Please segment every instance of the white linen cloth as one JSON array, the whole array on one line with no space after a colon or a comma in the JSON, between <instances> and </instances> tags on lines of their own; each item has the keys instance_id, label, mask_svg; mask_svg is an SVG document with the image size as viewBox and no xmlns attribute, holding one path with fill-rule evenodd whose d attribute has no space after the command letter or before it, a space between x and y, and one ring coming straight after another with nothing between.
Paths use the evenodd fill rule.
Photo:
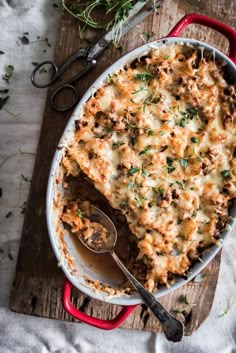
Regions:
<instances>
[{"instance_id":1,"label":"white linen cloth","mask_svg":"<svg viewBox=\"0 0 236 353\"><path fill-rule=\"evenodd\" d=\"M30 82L30 74L32 70L32 62L39 62L47 58L52 58L60 14L60 9L53 6L58 0L51 1L45 0L0 0L0 50L6 54L0 55L0 73L4 72L4 65L14 65L15 70L9 84L0 78L0 88L9 88L10 99L0 112L0 165L7 156L13 155L0 167L0 186L3 192L0 202L0 249L8 245L15 260L11 261L8 257L2 258L4 254L0 254L0 353L41 353L50 352L113 353L177 352L208 353L218 352L223 353L236 353L236 347L236 300L235 284L236 280L236 247L235 232L231 232L224 246L218 285L212 310L208 318L196 332L190 337L185 337L182 343L174 344L167 342L162 334L119 329L107 332L82 324L65 322L39 318L13 313L8 309L9 295L14 273L23 220L21 212L21 207L26 200L30 184L23 180L21 175L31 178L34 161L34 155L16 153L20 151L35 153L45 104L46 90L39 90L33 87ZM47 38L51 44L50 49L44 40L24 46L17 37L22 37L24 32L29 32L28 36L30 43L36 41L38 36L42 39ZM224 316L220 317L229 304L231 309ZM6 214L11 211L12 215L6 219Z\"/></svg>"}]
</instances>

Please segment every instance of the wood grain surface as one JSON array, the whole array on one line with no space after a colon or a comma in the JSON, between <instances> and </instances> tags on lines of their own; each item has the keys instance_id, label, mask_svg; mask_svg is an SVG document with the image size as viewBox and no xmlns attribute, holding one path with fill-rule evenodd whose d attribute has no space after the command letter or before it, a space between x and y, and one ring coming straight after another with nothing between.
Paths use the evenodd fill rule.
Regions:
<instances>
[{"instance_id":1,"label":"wood grain surface","mask_svg":"<svg viewBox=\"0 0 236 353\"><path fill-rule=\"evenodd\" d=\"M57 113L50 108L49 98L52 91L61 83L58 81L49 88L35 164L33 179L28 201L15 276L10 297L10 309L16 312L44 317L69 321L75 321L63 310L61 299L63 280L63 275L56 262L48 237L45 214L45 200L47 183L51 162L58 142L72 111L64 113ZM122 39L123 54L144 43L140 35L143 31L155 33L154 40L167 35L176 22L187 13L197 12L210 16L234 27L236 23L236 5L234 0L181 0L165 0L160 9ZM205 270L207 274L201 283L190 282L180 289L164 297L159 301L169 310L176 310L184 312L180 316L184 318L186 325L185 335L190 335L207 317L211 308L218 277L220 262L220 253ZM79 38L77 25L74 18L63 12L55 50L55 61L59 66L72 54L81 47L87 46L88 42ZM74 305L89 314L104 319L114 317L121 307L99 302L88 298L78 291L74 289L72 297ZM160 325L148 311L145 305L137 307L123 324L123 328L153 331L157 332L161 331ZM92 83L107 67L121 56L120 50L110 47L98 60L97 66L85 77L76 84L81 96ZM227 40L223 36L208 28L196 25L191 25L183 32L183 36L202 40L226 52L228 48ZM81 67L79 63L75 63L63 76L63 81L76 74ZM99 37L101 33L90 31L88 34L89 40L94 41ZM188 301L197 305L191 306L183 305L183 295L187 295ZM69 93L65 92L61 98L62 103L69 99Z\"/></svg>"}]
</instances>

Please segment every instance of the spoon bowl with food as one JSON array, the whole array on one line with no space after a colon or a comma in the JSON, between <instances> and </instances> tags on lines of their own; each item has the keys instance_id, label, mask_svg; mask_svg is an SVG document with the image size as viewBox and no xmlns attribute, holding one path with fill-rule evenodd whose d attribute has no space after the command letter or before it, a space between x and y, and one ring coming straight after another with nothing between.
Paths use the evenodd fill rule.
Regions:
<instances>
[{"instance_id":1,"label":"spoon bowl with food","mask_svg":"<svg viewBox=\"0 0 236 353\"><path fill-rule=\"evenodd\" d=\"M77 234L81 242L90 250L95 253L110 253L116 263L142 298L145 304L146 304L162 325L163 331L166 337L169 341L178 342L182 340L184 328L183 324L169 313L155 298L150 292L146 290L138 280L131 274L118 257L114 250L117 239L117 234L116 227L108 216L96 207L87 202L83 204L83 213L78 207L77 214L81 221L81 227L79 223Z\"/></svg>"}]
</instances>

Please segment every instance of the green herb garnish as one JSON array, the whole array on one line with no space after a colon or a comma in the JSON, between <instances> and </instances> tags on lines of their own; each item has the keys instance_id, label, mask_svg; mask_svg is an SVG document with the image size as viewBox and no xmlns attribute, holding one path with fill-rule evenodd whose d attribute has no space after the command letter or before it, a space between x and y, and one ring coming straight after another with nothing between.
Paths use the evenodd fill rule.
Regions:
<instances>
[{"instance_id":1,"label":"green herb garnish","mask_svg":"<svg viewBox=\"0 0 236 353\"><path fill-rule=\"evenodd\" d=\"M128 175L132 175L138 172L140 170L137 168L133 167L129 169L131 170L128 171Z\"/></svg>"},{"instance_id":2,"label":"green herb garnish","mask_svg":"<svg viewBox=\"0 0 236 353\"><path fill-rule=\"evenodd\" d=\"M142 175L146 177L150 176L149 175L142 166Z\"/></svg>"},{"instance_id":3,"label":"green herb garnish","mask_svg":"<svg viewBox=\"0 0 236 353\"><path fill-rule=\"evenodd\" d=\"M201 283L204 279L206 276L206 274L201 274L201 273L197 275L193 280L194 283Z\"/></svg>"},{"instance_id":4,"label":"green herb garnish","mask_svg":"<svg viewBox=\"0 0 236 353\"><path fill-rule=\"evenodd\" d=\"M202 162L202 159L199 157L196 158L198 162Z\"/></svg>"},{"instance_id":5,"label":"green herb garnish","mask_svg":"<svg viewBox=\"0 0 236 353\"><path fill-rule=\"evenodd\" d=\"M160 187L158 187L158 191L161 197L164 197L165 196L165 192L164 188Z\"/></svg>"},{"instance_id":6,"label":"green herb garnish","mask_svg":"<svg viewBox=\"0 0 236 353\"><path fill-rule=\"evenodd\" d=\"M125 143L121 141L117 141L113 143L113 147L124 145Z\"/></svg>"},{"instance_id":7,"label":"green herb garnish","mask_svg":"<svg viewBox=\"0 0 236 353\"><path fill-rule=\"evenodd\" d=\"M153 130L149 130L148 132L148 136L152 136L154 133L154 131Z\"/></svg>"},{"instance_id":8,"label":"green herb garnish","mask_svg":"<svg viewBox=\"0 0 236 353\"><path fill-rule=\"evenodd\" d=\"M81 210L78 208L77 211L77 216L82 219L84 218L84 217Z\"/></svg>"},{"instance_id":9,"label":"green herb garnish","mask_svg":"<svg viewBox=\"0 0 236 353\"><path fill-rule=\"evenodd\" d=\"M140 155L146 154L151 148L151 145L147 145L149 146L146 146L143 150L139 152L139 156Z\"/></svg>"},{"instance_id":10,"label":"green herb garnish","mask_svg":"<svg viewBox=\"0 0 236 353\"><path fill-rule=\"evenodd\" d=\"M182 118L179 124L180 127L185 127L186 123L186 118Z\"/></svg>"},{"instance_id":11,"label":"green herb garnish","mask_svg":"<svg viewBox=\"0 0 236 353\"><path fill-rule=\"evenodd\" d=\"M160 187L152 187L152 189L155 193L159 194L162 198L165 196L165 192L164 188Z\"/></svg>"},{"instance_id":12,"label":"green herb garnish","mask_svg":"<svg viewBox=\"0 0 236 353\"><path fill-rule=\"evenodd\" d=\"M135 183L134 180L131 180L128 185L128 189L131 190L135 187Z\"/></svg>"},{"instance_id":13,"label":"green herb garnish","mask_svg":"<svg viewBox=\"0 0 236 353\"><path fill-rule=\"evenodd\" d=\"M80 34L82 38L87 27L98 29L103 29L107 32L113 28L113 43L115 47L119 49L118 45L121 37L123 20L124 21L128 18L129 12L134 6L134 2L131 0L122 1L124 0L87 0L86 2L74 1L70 3L69 1L62 0L62 5L65 10L71 15L78 19L83 24L79 26ZM97 10L102 13L99 21L96 16ZM106 22L106 18L108 19Z\"/></svg>"},{"instance_id":14,"label":"green herb garnish","mask_svg":"<svg viewBox=\"0 0 236 353\"><path fill-rule=\"evenodd\" d=\"M188 300L187 295L184 295L183 299L183 303L187 305L190 305Z\"/></svg>"},{"instance_id":15,"label":"green herb garnish","mask_svg":"<svg viewBox=\"0 0 236 353\"><path fill-rule=\"evenodd\" d=\"M144 90L144 89L147 90L145 87L142 86L140 87L136 90L131 93L133 95L138 93Z\"/></svg>"},{"instance_id":16,"label":"green herb garnish","mask_svg":"<svg viewBox=\"0 0 236 353\"><path fill-rule=\"evenodd\" d=\"M181 180L183 181L176 181L176 183L182 187L184 189L185 189L187 182L186 180Z\"/></svg>"},{"instance_id":17,"label":"green herb garnish","mask_svg":"<svg viewBox=\"0 0 236 353\"><path fill-rule=\"evenodd\" d=\"M142 35L140 35L143 40L148 42L151 41L151 40L155 34L154 32L147 32L145 31L140 34Z\"/></svg>"},{"instance_id":18,"label":"green herb garnish","mask_svg":"<svg viewBox=\"0 0 236 353\"><path fill-rule=\"evenodd\" d=\"M170 157L166 157L166 162L168 166L171 166L173 162L173 158Z\"/></svg>"},{"instance_id":19,"label":"green herb garnish","mask_svg":"<svg viewBox=\"0 0 236 353\"><path fill-rule=\"evenodd\" d=\"M140 197L137 195L135 195L135 201L140 205L138 206L142 206L143 202L144 201L148 199L144 196L145 197Z\"/></svg>"},{"instance_id":20,"label":"green herb garnish","mask_svg":"<svg viewBox=\"0 0 236 353\"><path fill-rule=\"evenodd\" d=\"M196 109L192 107L193 108L187 108L186 111L188 113L188 117L191 121L196 114L197 116L197 110Z\"/></svg>"},{"instance_id":21,"label":"green herb garnish","mask_svg":"<svg viewBox=\"0 0 236 353\"><path fill-rule=\"evenodd\" d=\"M173 249L170 253L171 256L177 256L181 254L181 251L178 249Z\"/></svg>"},{"instance_id":22,"label":"green herb garnish","mask_svg":"<svg viewBox=\"0 0 236 353\"><path fill-rule=\"evenodd\" d=\"M193 143L199 143L199 139L196 137L192 137L191 140Z\"/></svg>"},{"instance_id":23,"label":"green herb garnish","mask_svg":"<svg viewBox=\"0 0 236 353\"><path fill-rule=\"evenodd\" d=\"M177 168L173 167L167 167L167 171L169 175L170 174Z\"/></svg>"},{"instance_id":24,"label":"green herb garnish","mask_svg":"<svg viewBox=\"0 0 236 353\"><path fill-rule=\"evenodd\" d=\"M140 73L134 74L134 78L143 81L141 82L146 82L152 79L153 79L154 76L151 73L147 72L143 72L145 73Z\"/></svg>"},{"instance_id":25,"label":"green herb garnish","mask_svg":"<svg viewBox=\"0 0 236 353\"><path fill-rule=\"evenodd\" d=\"M184 168L186 168L188 165L188 160L186 159L180 159L180 161L179 161L181 166Z\"/></svg>"},{"instance_id":26,"label":"green herb garnish","mask_svg":"<svg viewBox=\"0 0 236 353\"><path fill-rule=\"evenodd\" d=\"M163 136L165 135L165 132L164 131L160 131L160 135Z\"/></svg>"},{"instance_id":27,"label":"green herb garnish","mask_svg":"<svg viewBox=\"0 0 236 353\"><path fill-rule=\"evenodd\" d=\"M226 178L230 176L230 174L229 170L223 170L222 172L221 170L221 175L225 178Z\"/></svg>"},{"instance_id":28,"label":"green herb garnish","mask_svg":"<svg viewBox=\"0 0 236 353\"><path fill-rule=\"evenodd\" d=\"M107 80L109 84L112 84L113 83L113 79L111 75L109 73L108 76Z\"/></svg>"}]
</instances>

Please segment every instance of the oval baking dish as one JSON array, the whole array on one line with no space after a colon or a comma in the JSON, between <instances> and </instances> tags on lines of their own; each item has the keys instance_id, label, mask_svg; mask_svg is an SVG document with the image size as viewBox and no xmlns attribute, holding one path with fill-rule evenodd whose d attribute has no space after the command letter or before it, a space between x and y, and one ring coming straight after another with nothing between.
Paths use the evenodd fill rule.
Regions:
<instances>
[{"instance_id":1,"label":"oval baking dish","mask_svg":"<svg viewBox=\"0 0 236 353\"><path fill-rule=\"evenodd\" d=\"M63 295L63 304L65 309L76 318L91 325L104 329L112 329L120 325L136 306L142 302L138 294L110 297L105 293L101 291L95 292L84 278L84 276L94 281L98 280L106 283L112 287L115 282L111 279L109 281L88 267L80 258L68 233L64 234L64 230L60 220L60 200L63 196L64 190L62 186L63 170L61 163L64 151L63 146L68 145L73 139L75 118L80 116L81 109L91 96L104 82L107 77L122 67L140 57L150 51L152 46L159 47L165 46L176 43L187 43L193 46L200 46L207 52L214 52L215 58L224 61L231 76L236 82L236 32L229 27L217 21L202 15L191 14L184 17L174 28L166 38L150 43L144 45L133 50L121 58L109 67L94 83L87 91L77 106L68 123L63 134L53 160L48 184L47 197L47 221L50 240L55 254L66 277ZM72 285L87 295L96 299L123 306L123 308L117 317L109 321L94 318L87 315L74 308L70 300L70 294ZM187 25L192 23L205 25L222 33L229 40L230 48L228 57L208 44L192 39L177 37ZM193 265L187 279L177 279L174 285L169 288L162 288L154 294L156 298L163 296L182 286L195 277L211 261L221 248L221 246L212 246L210 250L203 252L202 261ZM223 241L229 231L229 225L221 234ZM63 234L64 244L67 253L63 250L59 234ZM234 217L236 214L236 206L235 202L230 214ZM71 265L72 257L75 265L75 271L71 270Z\"/></svg>"}]
</instances>

